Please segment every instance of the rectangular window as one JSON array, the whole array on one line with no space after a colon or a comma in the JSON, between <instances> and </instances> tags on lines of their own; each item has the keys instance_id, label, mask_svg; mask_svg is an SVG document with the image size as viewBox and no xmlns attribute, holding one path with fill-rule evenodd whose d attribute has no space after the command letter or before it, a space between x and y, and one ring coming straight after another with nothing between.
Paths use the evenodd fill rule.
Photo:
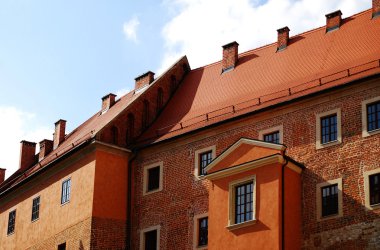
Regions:
<instances>
[{"instance_id":1,"label":"rectangular window","mask_svg":"<svg viewBox=\"0 0 380 250\"><path fill-rule=\"evenodd\" d=\"M66 243L66 242L59 245L58 246L58 250L66 250Z\"/></svg>"},{"instance_id":2,"label":"rectangular window","mask_svg":"<svg viewBox=\"0 0 380 250\"><path fill-rule=\"evenodd\" d=\"M235 224L236 224L251 220L253 219L253 183L251 182L249 183L243 184L235 187Z\"/></svg>"},{"instance_id":3,"label":"rectangular window","mask_svg":"<svg viewBox=\"0 0 380 250\"><path fill-rule=\"evenodd\" d=\"M199 159L200 159L199 166L200 171L200 175L205 175L206 173L205 169L207 166L212 160L212 152L211 150L200 154Z\"/></svg>"},{"instance_id":4,"label":"rectangular window","mask_svg":"<svg viewBox=\"0 0 380 250\"><path fill-rule=\"evenodd\" d=\"M8 225L7 232L8 236L9 235L13 233L14 233L15 229L16 212L16 210L14 210L9 213Z\"/></svg>"},{"instance_id":5,"label":"rectangular window","mask_svg":"<svg viewBox=\"0 0 380 250\"><path fill-rule=\"evenodd\" d=\"M36 197L38 198L34 198L32 204L32 214L31 221L37 220L39 217L40 200L40 197Z\"/></svg>"},{"instance_id":6,"label":"rectangular window","mask_svg":"<svg viewBox=\"0 0 380 250\"><path fill-rule=\"evenodd\" d=\"M380 173L376 173L378 174L370 175L369 178L370 196L370 204L371 206L380 204Z\"/></svg>"},{"instance_id":7,"label":"rectangular window","mask_svg":"<svg viewBox=\"0 0 380 250\"><path fill-rule=\"evenodd\" d=\"M265 134L263 140L266 142L275 143L279 144L280 142L280 132L278 131L274 131L274 132L267 134Z\"/></svg>"},{"instance_id":8,"label":"rectangular window","mask_svg":"<svg viewBox=\"0 0 380 250\"><path fill-rule=\"evenodd\" d=\"M367 105L367 131L370 131L368 132L375 130L380 129L380 101L378 102L372 103Z\"/></svg>"},{"instance_id":9,"label":"rectangular window","mask_svg":"<svg viewBox=\"0 0 380 250\"><path fill-rule=\"evenodd\" d=\"M208 243L208 217L204 217L204 218L199 219L198 226L198 246L206 246Z\"/></svg>"},{"instance_id":10,"label":"rectangular window","mask_svg":"<svg viewBox=\"0 0 380 250\"><path fill-rule=\"evenodd\" d=\"M321 187L322 201L322 217L338 214L338 184L333 184L335 185L324 186L326 187Z\"/></svg>"},{"instance_id":11,"label":"rectangular window","mask_svg":"<svg viewBox=\"0 0 380 250\"><path fill-rule=\"evenodd\" d=\"M147 190L148 192L154 190L159 189L160 181L160 166L156 166L158 167L155 167L148 169L148 185Z\"/></svg>"},{"instance_id":12,"label":"rectangular window","mask_svg":"<svg viewBox=\"0 0 380 250\"><path fill-rule=\"evenodd\" d=\"M147 250L156 250L157 248L157 230L152 230L154 231L149 231L144 233L144 249Z\"/></svg>"},{"instance_id":13,"label":"rectangular window","mask_svg":"<svg viewBox=\"0 0 380 250\"><path fill-rule=\"evenodd\" d=\"M61 200L61 204L64 204L70 201L71 187L71 179L66 179L68 180L63 181L62 186Z\"/></svg>"},{"instance_id":14,"label":"rectangular window","mask_svg":"<svg viewBox=\"0 0 380 250\"><path fill-rule=\"evenodd\" d=\"M337 114L334 114L326 117L322 117L320 123L321 121L321 138L322 144L330 142L335 141L339 138L337 138L338 134L337 119Z\"/></svg>"}]
</instances>

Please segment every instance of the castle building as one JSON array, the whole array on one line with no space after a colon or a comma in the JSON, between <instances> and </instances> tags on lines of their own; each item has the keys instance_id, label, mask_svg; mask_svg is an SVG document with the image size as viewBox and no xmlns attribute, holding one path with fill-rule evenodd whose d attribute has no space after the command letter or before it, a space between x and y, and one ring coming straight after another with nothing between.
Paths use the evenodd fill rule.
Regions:
<instances>
[{"instance_id":1,"label":"castle building","mask_svg":"<svg viewBox=\"0 0 380 250\"><path fill-rule=\"evenodd\" d=\"M21 141L19 169L5 180L5 169L0 169L0 249L189 249L200 250L247 249L380 249L380 0L373 0L371 9L346 18L338 11L326 15L326 25L292 37L288 27L278 29L278 42L242 53L238 51L239 43L233 42L223 46L221 61L192 70L185 55L156 79L151 71L136 78L134 90L118 99L113 93L102 97L99 111L70 133L66 133L66 121L61 119L55 123L54 138L39 141L39 154L35 142Z\"/></svg>"}]
</instances>

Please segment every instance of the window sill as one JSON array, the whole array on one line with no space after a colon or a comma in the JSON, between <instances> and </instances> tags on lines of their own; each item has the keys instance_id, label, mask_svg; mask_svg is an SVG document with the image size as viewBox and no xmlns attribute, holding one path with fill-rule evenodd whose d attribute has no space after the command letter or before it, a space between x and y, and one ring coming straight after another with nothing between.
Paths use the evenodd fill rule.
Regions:
<instances>
[{"instance_id":1,"label":"window sill","mask_svg":"<svg viewBox=\"0 0 380 250\"><path fill-rule=\"evenodd\" d=\"M37 219L31 220L32 223L39 221L39 218L35 218Z\"/></svg>"},{"instance_id":2,"label":"window sill","mask_svg":"<svg viewBox=\"0 0 380 250\"><path fill-rule=\"evenodd\" d=\"M71 202L69 201L71 200L67 201L63 203L61 203L61 207Z\"/></svg>"},{"instance_id":3,"label":"window sill","mask_svg":"<svg viewBox=\"0 0 380 250\"><path fill-rule=\"evenodd\" d=\"M226 227L227 229L231 231L236 229L240 229L241 228L250 226L256 224L256 219L255 219L241 223L237 224L233 224Z\"/></svg>"},{"instance_id":4,"label":"window sill","mask_svg":"<svg viewBox=\"0 0 380 250\"><path fill-rule=\"evenodd\" d=\"M370 209L373 210L375 210L380 209L380 203L378 204L370 205Z\"/></svg>"},{"instance_id":5,"label":"window sill","mask_svg":"<svg viewBox=\"0 0 380 250\"><path fill-rule=\"evenodd\" d=\"M331 215L325 216L318 218L318 221L323 221L331 219L335 219L343 216L340 214L335 214Z\"/></svg>"},{"instance_id":6,"label":"window sill","mask_svg":"<svg viewBox=\"0 0 380 250\"><path fill-rule=\"evenodd\" d=\"M198 250L204 250L208 248L208 245L204 245L202 246L197 246L193 249Z\"/></svg>"},{"instance_id":7,"label":"window sill","mask_svg":"<svg viewBox=\"0 0 380 250\"><path fill-rule=\"evenodd\" d=\"M367 130L363 131L363 137L368 137L373 135L378 134L380 133L380 128L378 129L377 129L369 131Z\"/></svg>"},{"instance_id":8,"label":"window sill","mask_svg":"<svg viewBox=\"0 0 380 250\"><path fill-rule=\"evenodd\" d=\"M15 234L15 231L14 231L11 233L7 234L7 238L9 236L11 236Z\"/></svg>"},{"instance_id":9,"label":"window sill","mask_svg":"<svg viewBox=\"0 0 380 250\"><path fill-rule=\"evenodd\" d=\"M324 143L317 143L317 144L316 148L318 149L322 149L328 147L340 144L343 142L340 140L335 140L333 141L332 141Z\"/></svg>"},{"instance_id":10,"label":"window sill","mask_svg":"<svg viewBox=\"0 0 380 250\"><path fill-rule=\"evenodd\" d=\"M143 195L143 196L148 195L162 191L162 188L157 188L159 189L156 189L144 192Z\"/></svg>"}]
</instances>

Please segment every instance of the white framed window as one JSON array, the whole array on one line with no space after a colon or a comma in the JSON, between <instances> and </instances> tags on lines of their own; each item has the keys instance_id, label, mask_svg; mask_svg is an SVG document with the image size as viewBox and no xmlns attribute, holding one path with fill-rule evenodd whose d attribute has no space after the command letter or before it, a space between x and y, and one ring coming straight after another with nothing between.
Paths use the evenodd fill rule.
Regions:
<instances>
[{"instance_id":1,"label":"white framed window","mask_svg":"<svg viewBox=\"0 0 380 250\"><path fill-rule=\"evenodd\" d=\"M341 115L341 108L336 109L332 110L322 113L316 115L316 148L319 149L335 145L342 143Z\"/></svg>"},{"instance_id":2,"label":"white framed window","mask_svg":"<svg viewBox=\"0 0 380 250\"><path fill-rule=\"evenodd\" d=\"M367 171L363 173L364 179L365 202L365 206L368 210L379 209L380 209L380 168L369 171Z\"/></svg>"},{"instance_id":3,"label":"white framed window","mask_svg":"<svg viewBox=\"0 0 380 250\"><path fill-rule=\"evenodd\" d=\"M317 221L321 221L323 220L341 217L343 216L342 201L342 178L338 178L336 179L327 181L316 185L316 194L317 216Z\"/></svg>"},{"instance_id":4,"label":"white framed window","mask_svg":"<svg viewBox=\"0 0 380 250\"><path fill-rule=\"evenodd\" d=\"M256 220L256 176L255 175L234 181L229 184L229 217L227 229L231 230L255 224Z\"/></svg>"},{"instance_id":5,"label":"white framed window","mask_svg":"<svg viewBox=\"0 0 380 250\"><path fill-rule=\"evenodd\" d=\"M210 162L216 157L216 146L214 145L212 146L200 149L195 151L194 171L194 175L197 177L201 176L205 174L205 169Z\"/></svg>"},{"instance_id":6,"label":"white framed window","mask_svg":"<svg viewBox=\"0 0 380 250\"><path fill-rule=\"evenodd\" d=\"M193 249L196 250L200 250L207 249L208 241L208 213L204 213L204 214L195 215L193 221L194 219L193 240Z\"/></svg>"},{"instance_id":7,"label":"white framed window","mask_svg":"<svg viewBox=\"0 0 380 250\"><path fill-rule=\"evenodd\" d=\"M264 130L260 130L259 133L259 140L267 142L275 143L279 144L283 144L283 125L279 125L279 126L272 127Z\"/></svg>"},{"instance_id":8,"label":"white framed window","mask_svg":"<svg viewBox=\"0 0 380 250\"><path fill-rule=\"evenodd\" d=\"M146 228L140 231L140 250L147 250L145 249L154 250L159 250L160 248L160 225L156 225L148 228Z\"/></svg>"},{"instance_id":9,"label":"white framed window","mask_svg":"<svg viewBox=\"0 0 380 250\"><path fill-rule=\"evenodd\" d=\"M162 191L163 187L163 162L158 162L144 167L143 180L143 195L145 195L157 192Z\"/></svg>"},{"instance_id":10,"label":"white framed window","mask_svg":"<svg viewBox=\"0 0 380 250\"><path fill-rule=\"evenodd\" d=\"M369 99L362 102L362 137L368 137L368 136L380 133L380 96L373 98Z\"/></svg>"}]
</instances>

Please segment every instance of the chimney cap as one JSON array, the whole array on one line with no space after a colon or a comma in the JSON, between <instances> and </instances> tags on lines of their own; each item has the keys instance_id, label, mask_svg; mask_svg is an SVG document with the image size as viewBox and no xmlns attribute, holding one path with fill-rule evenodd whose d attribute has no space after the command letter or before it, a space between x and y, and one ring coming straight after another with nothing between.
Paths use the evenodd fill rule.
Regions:
<instances>
[{"instance_id":1,"label":"chimney cap","mask_svg":"<svg viewBox=\"0 0 380 250\"><path fill-rule=\"evenodd\" d=\"M20 141L20 143L25 144L32 146L35 146L37 144L35 142L25 141L27 140L24 140Z\"/></svg>"},{"instance_id":2,"label":"chimney cap","mask_svg":"<svg viewBox=\"0 0 380 250\"><path fill-rule=\"evenodd\" d=\"M6 168L0 168L0 170L6 170Z\"/></svg>"},{"instance_id":3,"label":"chimney cap","mask_svg":"<svg viewBox=\"0 0 380 250\"><path fill-rule=\"evenodd\" d=\"M337 16L341 16L342 14L343 13L339 10L332 12L325 15L327 19L328 18L332 18Z\"/></svg>"},{"instance_id":4,"label":"chimney cap","mask_svg":"<svg viewBox=\"0 0 380 250\"><path fill-rule=\"evenodd\" d=\"M232 42L227 44L226 44L221 47L224 49L226 49L233 46L239 46L239 44L235 41Z\"/></svg>"},{"instance_id":5,"label":"chimney cap","mask_svg":"<svg viewBox=\"0 0 380 250\"><path fill-rule=\"evenodd\" d=\"M278 33L288 32L291 30L287 27L289 26L285 26L285 27L278 29L277 30Z\"/></svg>"},{"instance_id":6,"label":"chimney cap","mask_svg":"<svg viewBox=\"0 0 380 250\"><path fill-rule=\"evenodd\" d=\"M155 75L155 73L151 71L149 71L135 78L135 82L136 81L149 75L150 74Z\"/></svg>"},{"instance_id":7,"label":"chimney cap","mask_svg":"<svg viewBox=\"0 0 380 250\"><path fill-rule=\"evenodd\" d=\"M102 101L103 100L111 96L115 97L118 96L112 93L110 93L102 97Z\"/></svg>"},{"instance_id":8,"label":"chimney cap","mask_svg":"<svg viewBox=\"0 0 380 250\"><path fill-rule=\"evenodd\" d=\"M56 122L54 123L57 124L61 122L67 122L67 121L63 119L60 119Z\"/></svg>"},{"instance_id":9,"label":"chimney cap","mask_svg":"<svg viewBox=\"0 0 380 250\"><path fill-rule=\"evenodd\" d=\"M39 144L46 142L46 141L53 142L53 141L48 139L44 139L40 141Z\"/></svg>"}]
</instances>

